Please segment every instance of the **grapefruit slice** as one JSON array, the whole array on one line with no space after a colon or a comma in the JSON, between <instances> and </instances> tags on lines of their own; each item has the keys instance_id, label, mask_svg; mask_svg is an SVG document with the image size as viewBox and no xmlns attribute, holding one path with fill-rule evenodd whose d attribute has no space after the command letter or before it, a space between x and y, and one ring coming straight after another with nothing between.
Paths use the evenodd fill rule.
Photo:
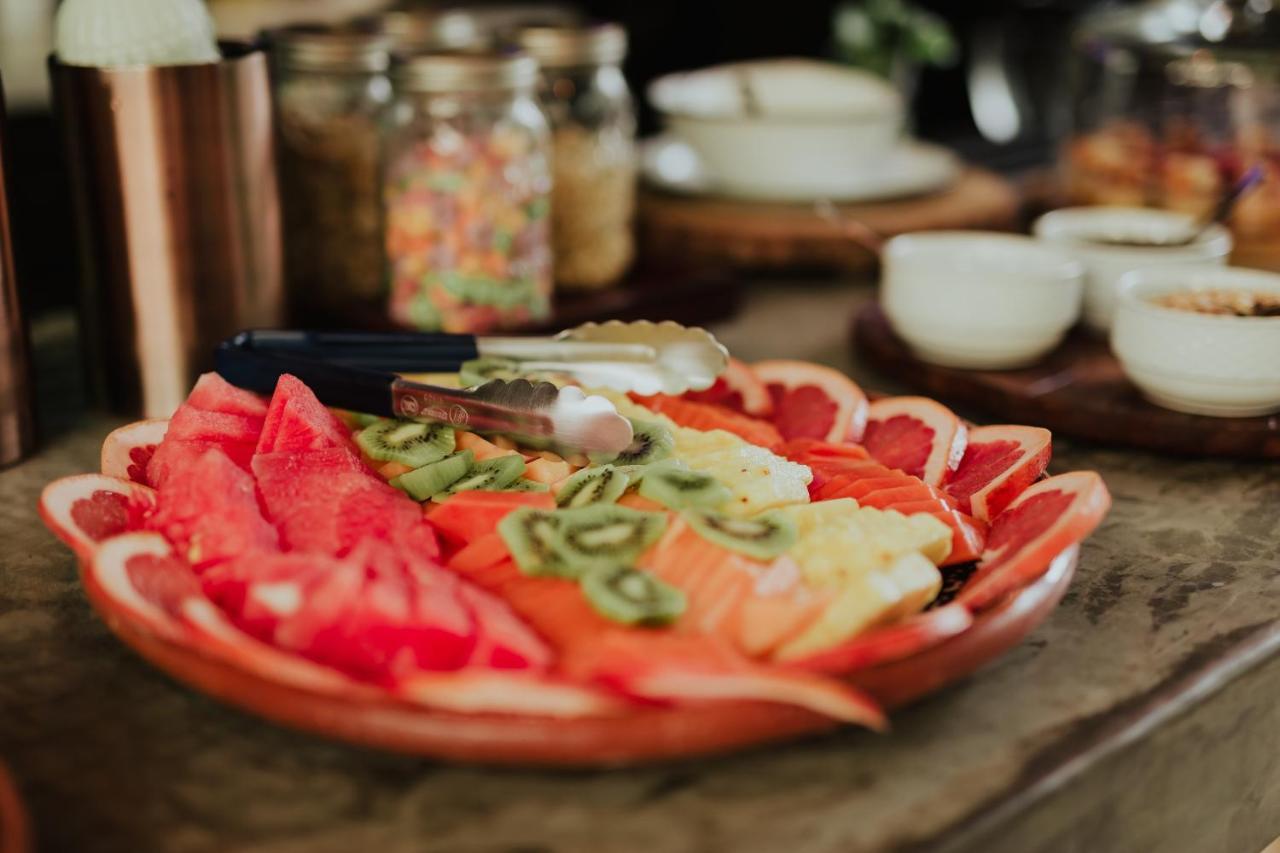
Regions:
<instances>
[{"instance_id":1,"label":"grapefruit slice","mask_svg":"<svg viewBox=\"0 0 1280 853\"><path fill-rule=\"evenodd\" d=\"M859 386L841 372L827 367L803 361L772 360L757 363L751 368L768 389L773 405L772 422L785 440L810 438L833 442L860 440L866 424L868 406L866 397Z\"/></svg>"},{"instance_id":2,"label":"grapefruit slice","mask_svg":"<svg viewBox=\"0 0 1280 853\"><path fill-rule=\"evenodd\" d=\"M976 612L995 604L1007 594L1032 582L1046 571L1054 557L1069 546L1084 539L1100 524L1110 506L1110 496L1100 476L1089 470L1053 476L1036 484L1019 495L993 522L978 570L962 591L957 600Z\"/></svg>"},{"instance_id":3,"label":"grapefruit slice","mask_svg":"<svg viewBox=\"0 0 1280 853\"><path fill-rule=\"evenodd\" d=\"M846 674L865 668L903 659L965 632L974 623L973 615L965 606L953 603L917 614L899 623L869 631L838 645L802 659L791 661L789 665L803 670L832 674Z\"/></svg>"},{"instance_id":4,"label":"grapefruit slice","mask_svg":"<svg viewBox=\"0 0 1280 853\"><path fill-rule=\"evenodd\" d=\"M767 418L773 413L773 403L767 388L749 365L730 356L725 370L710 388L704 391L686 393L683 399L716 404L757 418Z\"/></svg>"},{"instance_id":5,"label":"grapefruit slice","mask_svg":"<svg viewBox=\"0 0 1280 853\"><path fill-rule=\"evenodd\" d=\"M40 515L51 530L83 560L87 560L101 543L113 537L141 529L147 516L156 506L156 493L146 486L103 475L87 474L62 478L46 486L42 493L39 504Z\"/></svg>"},{"instance_id":6,"label":"grapefruit slice","mask_svg":"<svg viewBox=\"0 0 1280 853\"><path fill-rule=\"evenodd\" d=\"M966 429L962 422L946 407L929 398L904 396L883 398L871 404L862 443L873 458L890 468L900 469L932 486L940 486L958 466L964 454L966 443Z\"/></svg>"},{"instance_id":7,"label":"grapefruit slice","mask_svg":"<svg viewBox=\"0 0 1280 853\"><path fill-rule=\"evenodd\" d=\"M1013 425L992 425L969 430L967 446L960 463L947 482L945 490L961 509L980 519L989 521L997 516L1022 492L1043 474L1051 458L1051 435L1048 430L1036 427Z\"/></svg>"},{"instance_id":8,"label":"grapefruit slice","mask_svg":"<svg viewBox=\"0 0 1280 853\"><path fill-rule=\"evenodd\" d=\"M119 609L127 613L130 620L156 636L178 643L188 641L188 633L178 617L183 601L201 596L199 582L188 566L174 556L168 542L158 533L136 532L119 535L103 542L94 552L87 564L86 581L92 584Z\"/></svg>"},{"instance_id":9,"label":"grapefruit slice","mask_svg":"<svg viewBox=\"0 0 1280 853\"><path fill-rule=\"evenodd\" d=\"M151 485L147 478L147 468L149 461L164 438L168 427L169 419L151 419L128 424L113 431L104 440L100 457L100 471L104 475L147 485Z\"/></svg>"},{"instance_id":10,"label":"grapefruit slice","mask_svg":"<svg viewBox=\"0 0 1280 853\"><path fill-rule=\"evenodd\" d=\"M636 401L650 410L663 414L679 426L704 431L720 429L734 434L751 444L773 450L781 447L783 440L777 429L769 422L739 413L718 404L693 401L666 395L655 395L647 397L634 397Z\"/></svg>"}]
</instances>

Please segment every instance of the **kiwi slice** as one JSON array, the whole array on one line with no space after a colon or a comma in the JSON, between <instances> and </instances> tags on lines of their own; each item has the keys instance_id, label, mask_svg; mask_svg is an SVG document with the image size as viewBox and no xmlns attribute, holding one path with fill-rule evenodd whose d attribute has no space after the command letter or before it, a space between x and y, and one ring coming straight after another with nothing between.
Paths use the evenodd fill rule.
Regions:
<instances>
[{"instance_id":1,"label":"kiwi slice","mask_svg":"<svg viewBox=\"0 0 1280 853\"><path fill-rule=\"evenodd\" d=\"M463 362L458 371L460 384L463 388L467 388L482 384L493 379L501 379L508 380L516 378L520 375L518 362L509 359L493 358L480 358Z\"/></svg>"},{"instance_id":2,"label":"kiwi slice","mask_svg":"<svg viewBox=\"0 0 1280 853\"><path fill-rule=\"evenodd\" d=\"M517 492L549 492L549 486L545 483L522 478L518 478L502 491Z\"/></svg>"},{"instance_id":3,"label":"kiwi slice","mask_svg":"<svg viewBox=\"0 0 1280 853\"><path fill-rule=\"evenodd\" d=\"M579 570L599 566L633 562L639 555L662 535L668 522L664 513L645 512L612 504L601 503L573 509L559 510L556 514L560 521L559 532L559 553L564 560Z\"/></svg>"},{"instance_id":4,"label":"kiwi slice","mask_svg":"<svg viewBox=\"0 0 1280 853\"><path fill-rule=\"evenodd\" d=\"M454 450L455 438L453 429L441 424L402 420L386 419L366 427L356 435L357 443L366 455L377 460L398 462L414 469L442 459Z\"/></svg>"},{"instance_id":5,"label":"kiwi slice","mask_svg":"<svg viewBox=\"0 0 1280 853\"><path fill-rule=\"evenodd\" d=\"M471 490L492 491L505 490L525 472L525 464L522 455L514 453L507 455L495 457L479 462L473 462L464 475L449 486L446 492L450 494Z\"/></svg>"},{"instance_id":6,"label":"kiwi slice","mask_svg":"<svg viewBox=\"0 0 1280 853\"><path fill-rule=\"evenodd\" d=\"M499 522L497 529L522 572L532 576L549 576L576 579L579 572L562 558L559 548L559 536L560 518L554 513L526 507L509 513Z\"/></svg>"},{"instance_id":7,"label":"kiwi slice","mask_svg":"<svg viewBox=\"0 0 1280 853\"><path fill-rule=\"evenodd\" d=\"M765 512L749 518L738 518L704 509L694 509L684 512L683 517L697 533L707 540L728 549L762 560L772 559L782 554L796 542L798 535L795 525L787 518L776 512Z\"/></svg>"},{"instance_id":8,"label":"kiwi slice","mask_svg":"<svg viewBox=\"0 0 1280 853\"><path fill-rule=\"evenodd\" d=\"M648 467L642 480L639 490L641 496L675 510L695 508L713 508L721 506L733 498L730 489L711 476L688 468L672 460L668 460Z\"/></svg>"},{"instance_id":9,"label":"kiwi slice","mask_svg":"<svg viewBox=\"0 0 1280 853\"><path fill-rule=\"evenodd\" d=\"M469 450L455 453L389 480L391 485L405 492L418 501L425 501L444 491L468 473L474 464L474 454Z\"/></svg>"},{"instance_id":10,"label":"kiwi slice","mask_svg":"<svg viewBox=\"0 0 1280 853\"><path fill-rule=\"evenodd\" d=\"M631 444L618 454L590 454L589 457L594 464L612 463L617 466L632 465L646 465L669 457L674 447L674 438L670 430L664 425L658 422L636 419L629 419L633 429L633 438Z\"/></svg>"},{"instance_id":11,"label":"kiwi slice","mask_svg":"<svg viewBox=\"0 0 1280 853\"><path fill-rule=\"evenodd\" d=\"M603 565L585 572L579 580L581 590L593 608L604 617L612 621L629 625L663 625L671 623L683 613L686 607L686 599L684 593L647 572L623 565Z\"/></svg>"},{"instance_id":12,"label":"kiwi slice","mask_svg":"<svg viewBox=\"0 0 1280 853\"><path fill-rule=\"evenodd\" d=\"M626 490L629 483L628 475L607 464L602 466L585 468L577 472L567 479L556 496L557 506L565 508L576 508L598 503L614 503Z\"/></svg>"}]
</instances>

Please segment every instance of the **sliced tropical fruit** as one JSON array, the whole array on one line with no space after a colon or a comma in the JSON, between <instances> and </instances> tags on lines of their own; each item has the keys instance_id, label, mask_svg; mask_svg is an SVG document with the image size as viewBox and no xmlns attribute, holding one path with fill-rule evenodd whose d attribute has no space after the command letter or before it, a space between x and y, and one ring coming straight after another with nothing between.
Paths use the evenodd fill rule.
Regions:
<instances>
[{"instance_id":1,"label":"sliced tropical fruit","mask_svg":"<svg viewBox=\"0 0 1280 853\"><path fill-rule=\"evenodd\" d=\"M751 515L777 506L807 502L809 498L808 485L813 476L807 467L790 461L766 449L749 444L736 436L721 430L706 432L676 427L673 431L675 443L671 458L684 464L690 469L710 476L729 489L732 498L720 509L728 514Z\"/></svg>"},{"instance_id":2,"label":"sliced tropical fruit","mask_svg":"<svg viewBox=\"0 0 1280 853\"><path fill-rule=\"evenodd\" d=\"M1007 594L1028 584L1046 571L1054 557L1071 545L1084 539L1100 524L1110 506L1110 496L1100 476L1092 471L1078 471L1050 477L1026 489L993 521L978 570L964 588L957 600L976 612L995 604Z\"/></svg>"},{"instance_id":3,"label":"sliced tropical fruit","mask_svg":"<svg viewBox=\"0 0 1280 853\"><path fill-rule=\"evenodd\" d=\"M725 370L708 390L697 392L688 392L683 395L685 399L716 404L744 414L759 418L768 418L773 410L773 403L767 388L749 365L730 356Z\"/></svg>"},{"instance_id":4,"label":"sliced tropical fruit","mask_svg":"<svg viewBox=\"0 0 1280 853\"><path fill-rule=\"evenodd\" d=\"M723 430L734 434L751 444L771 449L778 449L782 444L782 438L777 429L769 422L745 415L715 403L700 402L666 395L635 398L639 403L653 411L664 415L677 425L702 431Z\"/></svg>"},{"instance_id":5,"label":"sliced tropical fruit","mask_svg":"<svg viewBox=\"0 0 1280 853\"><path fill-rule=\"evenodd\" d=\"M549 641L559 655L559 670L577 682L603 685L634 698L671 702L723 699L754 699L803 707L839 719L881 728L884 717L870 700L839 682L752 662L715 638L617 626L596 612L583 596L576 582L557 578L525 576L511 560L466 574L476 583L499 594L521 616Z\"/></svg>"},{"instance_id":6,"label":"sliced tropical fruit","mask_svg":"<svg viewBox=\"0 0 1280 853\"><path fill-rule=\"evenodd\" d=\"M803 361L773 360L755 363L751 368L767 388L773 404L772 422L784 439L812 438L835 442L860 440L866 423L868 402L865 395L858 385L842 373L831 368Z\"/></svg>"},{"instance_id":7,"label":"sliced tropical fruit","mask_svg":"<svg viewBox=\"0 0 1280 853\"><path fill-rule=\"evenodd\" d=\"M1013 425L990 425L969 430L967 447L960 463L946 484L945 491L963 511L985 521L993 519L1019 495L1043 474L1050 460L1052 449L1052 436L1048 430L1036 427Z\"/></svg>"},{"instance_id":8,"label":"sliced tropical fruit","mask_svg":"<svg viewBox=\"0 0 1280 853\"><path fill-rule=\"evenodd\" d=\"M215 448L207 451L191 464L173 472L158 492L155 511L145 521L146 528L161 533L174 546L175 550L197 573L208 566L253 551L269 552L278 550L278 532L262 517L253 477L236 465L221 451Z\"/></svg>"},{"instance_id":9,"label":"sliced tropical fruit","mask_svg":"<svg viewBox=\"0 0 1280 853\"><path fill-rule=\"evenodd\" d=\"M52 531L82 559L88 559L99 544L115 536L142 529L146 517L155 507L156 493L147 486L103 475L86 474L62 478L44 487L39 504L40 515Z\"/></svg>"},{"instance_id":10,"label":"sliced tropical fruit","mask_svg":"<svg viewBox=\"0 0 1280 853\"><path fill-rule=\"evenodd\" d=\"M548 492L498 492L466 491L449 496L427 512L426 519L439 534L455 545L465 544L495 532L500 521L511 512L523 507L529 507L548 511L556 509L556 499Z\"/></svg>"},{"instance_id":11,"label":"sliced tropical fruit","mask_svg":"<svg viewBox=\"0 0 1280 853\"><path fill-rule=\"evenodd\" d=\"M113 431L104 440L100 457L100 472L107 476L149 485L147 477L147 466L152 456L163 440L168 427L168 419L151 419L128 424Z\"/></svg>"},{"instance_id":12,"label":"sliced tropical fruit","mask_svg":"<svg viewBox=\"0 0 1280 853\"><path fill-rule=\"evenodd\" d=\"M395 684L395 693L409 700L438 709L467 714L494 714L543 717L567 720L618 714L628 710L627 703L612 693L539 675L532 675L481 669L468 669L457 672L415 674Z\"/></svg>"},{"instance_id":13,"label":"sliced tropical fruit","mask_svg":"<svg viewBox=\"0 0 1280 853\"><path fill-rule=\"evenodd\" d=\"M792 521L799 535L797 542L787 554L799 564L810 582L819 587L842 585L847 579L882 570L905 554L920 553L932 564L944 563L950 551L952 532L946 524L928 514L905 515L898 512L862 507L851 499L840 499L783 508L777 511Z\"/></svg>"},{"instance_id":14,"label":"sliced tropical fruit","mask_svg":"<svg viewBox=\"0 0 1280 853\"><path fill-rule=\"evenodd\" d=\"M901 622L864 632L842 643L829 647L807 657L789 661L787 665L800 669L831 674L847 674L862 669L903 659L963 633L974 623L973 615L964 605L953 603L916 614Z\"/></svg>"},{"instance_id":15,"label":"sliced tropical fruit","mask_svg":"<svg viewBox=\"0 0 1280 853\"><path fill-rule=\"evenodd\" d=\"M353 447L350 431L338 417L320 403L311 390L293 375L283 374L279 379L271 399L256 449L259 454L283 451L302 451Z\"/></svg>"},{"instance_id":16,"label":"sliced tropical fruit","mask_svg":"<svg viewBox=\"0 0 1280 853\"><path fill-rule=\"evenodd\" d=\"M981 555L986 535L985 525L955 508L940 491L901 471L892 470L880 464L857 461L840 468L824 479L818 488L810 491L813 501L822 502L850 498L862 505L895 511L907 515L929 515L946 524L952 531L950 552L940 564L949 565L975 560ZM823 470L815 463L814 470Z\"/></svg>"},{"instance_id":17,"label":"sliced tropical fruit","mask_svg":"<svg viewBox=\"0 0 1280 853\"><path fill-rule=\"evenodd\" d=\"M950 410L933 400L922 397L887 397L870 404L868 422L861 442L874 459L890 468L900 469L932 486L941 486L959 464L966 446L966 427Z\"/></svg>"},{"instance_id":18,"label":"sliced tropical fruit","mask_svg":"<svg viewBox=\"0 0 1280 853\"><path fill-rule=\"evenodd\" d=\"M455 433L457 451L470 450L477 461L483 461L494 458L517 454L516 450L502 447L474 433L459 431Z\"/></svg>"}]
</instances>

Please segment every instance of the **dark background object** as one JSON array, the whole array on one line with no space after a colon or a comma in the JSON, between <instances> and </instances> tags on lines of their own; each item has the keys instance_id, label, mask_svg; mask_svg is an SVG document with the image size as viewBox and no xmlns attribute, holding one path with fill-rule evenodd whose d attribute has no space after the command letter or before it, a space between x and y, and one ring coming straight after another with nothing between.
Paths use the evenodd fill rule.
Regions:
<instances>
[{"instance_id":1,"label":"dark background object","mask_svg":"<svg viewBox=\"0 0 1280 853\"><path fill-rule=\"evenodd\" d=\"M6 180L8 170L3 91L0 87L0 468L16 462L31 452L34 442L32 396L26 323L21 306L15 273Z\"/></svg>"}]
</instances>

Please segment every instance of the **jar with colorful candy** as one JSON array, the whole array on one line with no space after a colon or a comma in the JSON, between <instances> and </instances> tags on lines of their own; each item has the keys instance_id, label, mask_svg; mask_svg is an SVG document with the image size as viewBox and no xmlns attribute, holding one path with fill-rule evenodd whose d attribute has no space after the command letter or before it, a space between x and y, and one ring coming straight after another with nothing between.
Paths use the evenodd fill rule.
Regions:
<instances>
[{"instance_id":1,"label":"jar with colorful candy","mask_svg":"<svg viewBox=\"0 0 1280 853\"><path fill-rule=\"evenodd\" d=\"M420 329L478 333L523 326L547 318L553 284L549 217L551 185L548 124L532 93L538 76L535 60L521 52L425 54L398 58L391 69L395 95L388 120L383 195L386 218L386 247L391 282L390 313L393 321Z\"/></svg>"}]
</instances>

